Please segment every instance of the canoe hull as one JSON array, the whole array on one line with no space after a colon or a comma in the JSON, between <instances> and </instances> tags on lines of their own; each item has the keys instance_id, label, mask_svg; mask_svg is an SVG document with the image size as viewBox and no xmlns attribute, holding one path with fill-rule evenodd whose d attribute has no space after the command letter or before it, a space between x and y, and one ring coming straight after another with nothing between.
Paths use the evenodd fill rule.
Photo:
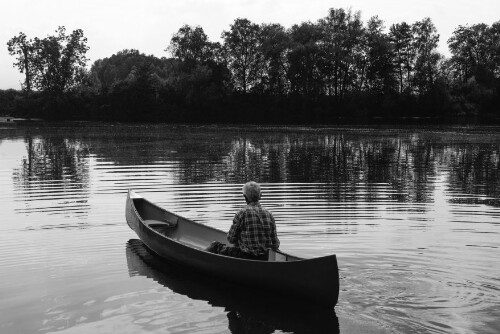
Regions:
<instances>
[{"instance_id":1,"label":"canoe hull","mask_svg":"<svg viewBox=\"0 0 500 334\"><path fill-rule=\"evenodd\" d=\"M225 233L220 231L191 221L160 208L130 191L127 198L126 213L127 223L147 247L165 259L226 280L265 289L275 293L298 297L326 307L333 307L337 303L339 291L339 279L337 261L335 255L311 259L301 259L284 254L294 261L257 261L232 258L207 252L202 249L203 245L211 240L225 241ZM175 217L177 225L175 228L180 230L182 234L200 235L199 239L195 237L190 242L193 247L162 234L147 224L139 212L144 205L153 207L147 208L157 212L158 217ZM135 206L141 201L140 208Z\"/></svg>"}]
</instances>

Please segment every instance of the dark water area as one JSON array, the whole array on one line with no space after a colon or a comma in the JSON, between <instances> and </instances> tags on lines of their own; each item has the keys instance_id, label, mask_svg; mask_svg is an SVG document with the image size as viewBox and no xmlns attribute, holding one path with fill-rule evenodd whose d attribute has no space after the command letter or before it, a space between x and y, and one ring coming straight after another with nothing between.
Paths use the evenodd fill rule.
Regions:
<instances>
[{"instance_id":1,"label":"dark water area","mask_svg":"<svg viewBox=\"0 0 500 334\"><path fill-rule=\"evenodd\" d=\"M0 333L292 333L499 333L500 325L500 127L351 128L292 128L174 125L129 125L86 123L0 125L0 207L2 211L0 226ZM292 300L278 300L262 293L208 279L162 261L148 251L127 226L124 212L127 189L132 189L161 206L193 220L227 231L236 210L242 206L241 185L251 179L263 184L263 204L275 214L282 251L308 258L336 253L341 275L339 303L333 310L323 310Z\"/></svg>"}]
</instances>

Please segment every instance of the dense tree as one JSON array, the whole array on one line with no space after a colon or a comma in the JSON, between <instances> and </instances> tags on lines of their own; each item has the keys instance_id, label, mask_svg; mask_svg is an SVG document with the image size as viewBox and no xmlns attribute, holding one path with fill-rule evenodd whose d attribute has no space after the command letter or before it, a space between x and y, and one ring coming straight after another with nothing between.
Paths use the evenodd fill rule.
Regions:
<instances>
[{"instance_id":1,"label":"dense tree","mask_svg":"<svg viewBox=\"0 0 500 334\"><path fill-rule=\"evenodd\" d=\"M485 24L477 24L470 26L460 26L454 31L452 36L448 41L449 47L452 54L451 60L456 78L465 84L473 75L481 82L496 77L500 77L500 22L496 22L490 27Z\"/></svg>"},{"instance_id":2,"label":"dense tree","mask_svg":"<svg viewBox=\"0 0 500 334\"><path fill-rule=\"evenodd\" d=\"M32 65L34 69L33 83L37 89L58 95L68 89L81 84L86 77L85 67L87 62L86 53L88 51L87 40L81 29L74 30L70 35L66 35L66 28L62 26L56 30L57 35L47 37L42 39L36 38L33 41L33 48Z\"/></svg>"},{"instance_id":3,"label":"dense tree","mask_svg":"<svg viewBox=\"0 0 500 334\"><path fill-rule=\"evenodd\" d=\"M29 92L34 89L36 92L28 95L25 100L16 101L16 105L19 111L18 115L25 117L39 117L56 119L61 118L71 118L70 114L77 115L87 114L83 110L88 104L86 98L82 99L77 95L85 90L84 86L88 83L88 74L85 67L87 59L86 54L89 48L82 30L78 29L67 35L65 27L61 26L56 31L56 35L43 38L28 39L23 32L8 41L8 50L11 55L18 56L15 64L25 76L24 88Z\"/></svg>"},{"instance_id":4,"label":"dense tree","mask_svg":"<svg viewBox=\"0 0 500 334\"><path fill-rule=\"evenodd\" d=\"M493 53L492 62L493 72L496 79L500 79L500 21L496 21L498 22L493 23L490 29L491 41L491 48Z\"/></svg>"},{"instance_id":5,"label":"dense tree","mask_svg":"<svg viewBox=\"0 0 500 334\"><path fill-rule=\"evenodd\" d=\"M160 77L155 72L155 68L153 63L145 62L137 67L134 67L125 80L117 81L112 87L109 93L109 101L112 105L117 118L129 120L147 120L151 121L160 117L159 113L157 109L161 105L160 100L160 91L162 84Z\"/></svg>"},{"instance_id":6,"label":"dense tree","mask_svg":"<svg viewBox=\"0 0 500 334\"><path fill-rule=\"evenodd\" d=\"M324 37L323 42L325 54L325 64L323 76L326 80L327 91L328 95L333 95L338 98L342 98L349 90L359 86L359 73L358 68L359 62L362 57L362 39L364 32L360 16L360 12L353 13L349 10L339 9L330 9L329 14L325 19L320 20L320 25L324 32Z\"/></svg>"},{"instance_id":7,"label":"dense tree","mask_svg":"<svg viewBox=\"0 0 500 334\"><path fill-rule=\"evenodd\" d=\"M195 63L205 63L210 60L213 60L217 47L217 43L212 43L208 40L208 36L204 32L203 28L199 26L195 27L192 27L188 25L184 25L179 30L171 39L170 44L166 51L169 51L175 57L184 62Z\"/></svg>"},{"instance_id":8,"label":"dense tree","mask_svg":"<svg viewBox=\"0 0 500 334\"><path fill-rule=\"evenodd\" d=\"M169 46L166 51L169 51L179 61L169 75L168 85L179 94L185 97L184 101L190 108L202 106L208 99L219 98L224 94L229 80L229 74L226 68L223 57L220 44L216 43L210 42L202 27L192 27L185 24L172 38Z\"/></svg>"},{"instance_id":9,"label":"dense tree","mask_svg":"<svg viewBox=\"0 0 500 334\"><path fill-rule=\"evenodd\" d=\"M263 77L262 82L265 91L275 94L283 94L289 91L289 81L287 77L288 66L287 59L287 55L291 47L291 39L285 28L279 24L263 24L260 29L260 51L263 57Z\"/></svg>"},{"instance_id":10,"label":"dense tree","mask_svg":"<svg viewBox=\"0 0 500 334\"><path fill-rule=\"evenodd\" d=\"M140 68L146 68L153 67L153 70L156 75L165 80L167 79L169 70L171 68L171 64L156 57L151 55L146 55L134 49L126 49L121 51L120 51L108 58L100 59L94 62L90 71L92 77L99 90L105 93L110 90L113 86L115 84L126 79Z\"/></svg>"},{"instance_id":11,"label":"dense tree","mask_svg":"<svg viewBox=\"0 0 500 334\"><path fill-rule=\"evenodd\" d=\"M14 64L26 75L25 84L26 91L30 91L33 87L39 90L51 93L60 94L66 90L82 83L86 76L85 67L87 59L85 54L88 50L87 41L81 29L74 30L70 35L66 35L66 28L62 26L56 30L57 35L48 37L41 39L37 37L29 41L24 33L20 33L19 36L13 37L8 43L8 50L11 55L17 55L17 62Z\"/></svg>"},{"instance_id":12,"label":"dense tree","mask_svg":"<svg viewBox=\"0 0 500 334\"><path fill-rule=\"evenodd\" d=\"M29 116L82 119L192 121L237 121L333 122L337 120L368 120L378 117L393 120L397 117L420 116L442 119L460 116L500 120L500 22L458 27L448 41L452 57L448 60L437 52L439 37L430 17L410 24L405 22L393 24L387 31L382 20L375 15L363 24L360 12L331 8L326 16L315 22L304 22L287 29L280 24L272 23L259 25L238 17L221 36L223 44L210 42L202 27L183 25L171 38L167 50L172 58L160 58L133 50L123 50L107 58L96 60L87 74L85 67L88 42L80 29L67 36L65 27L60 27L54 36L30 39L22 33L8 41L8 52L17 59L14 64L25 76L23 87L26 91L35 90L30 94L0 93L1 100L6 102L0 112Z\"/></svg>"},{"instance_id":13,"label":"dense tree","mask_svg":"<svg viewBox=\"0 0 500 334\"><path fill-rule=\"evenodd\" d=\"M394 24L391 26L389 35L393 43L395 55L394 61L399 79L399 90L400 94L411 91L412 83L412 79L413 65L416 54L415 54L412 41L413 37L411 26L404 22L398 24Z\"/></svg>"},{"instance_id":14,"label":"dense tree","mask_svg":"<svg viewBox=\"0 0 500 334\"><path fill-rule=\"evenodd\" d=\"M366 56L366 84L364 85L368 91L379 93L393 92L396 88L395 68L393 60L395 56L392 43L388 35L383 32L384 28L383 21L376 16L368 21L365 38Z\"/></svg>"},{"instance_id":15,"label":"dense tree","mask_svg":"<svg viewBox=\"0 0 500 334\"><path fill-rule=\"evenodd\" d=\"M230 27L230 31L224 31L221 36L224 41L223 47L225 58L233 76L234 87L239 90L245 93L255 86L258 82L260 72L262 68L262 55L259 51L259 41L260 29L259 25L253 23L247 19L237 18Z\"/></svg>"},{"instance_id":16,"label":"dense tree","mask_svg":"<svg viewBox=\"0 0 500 334\"><path fill-rule=\"evenodd\" d=\"M451 88L452 103L457 114L470 116L495 115L499 116L498 107L500 100L500 21L489 26L485 24L477 24L470 26L459 26L448 41L452 57L446 62L449 75L448 78Z\"/></svg>"},{"instance_id":17,"label":"dense tree","mask_svg":"<svg viewBox=\"0 0 500 334\"><path fill-rule=\"evenodd\" d=\"M415 22L412 26L414 49L416 53L415 66L414 65L415 73L414 78L415 84L415 88L422 94L426 93L432 88L437 75L438 70L437 66L441 56L436 50L439 40L439 36L435 27L430 18L426 18L421 21Z\"/></svg>"},{"instance_id":18,"label":"dense tree","mask_svg":"<svg viewBox=\"0 0 500 334\"><path fill-rule=\"evenodd\" d=\"M322 73L324 57L321 47L323 36L323 32L318 25L309 22L305 22L299 25L294 25L291 29L291 33L292 46L288 56L289 67L288 74L291 86L291 91L296 94L302 94L312 97L320 95L324 90Z\"/></svg>"},{"instance_id":19,"label":"dense tree","mask_svg":"<svg viewBox=\"0 0 500 334\"><path fill-rule=\"evenodd\" d=\"M17 67L20 71L20 72L25 74L25 80L24 87L26 91L30 92L32 88L33 66L33 40L28 40L26 35L22 31L19 35L12 38L7 42L9 54L17 57L16 61L13 66Z\"/></svg>"}]
</instances>

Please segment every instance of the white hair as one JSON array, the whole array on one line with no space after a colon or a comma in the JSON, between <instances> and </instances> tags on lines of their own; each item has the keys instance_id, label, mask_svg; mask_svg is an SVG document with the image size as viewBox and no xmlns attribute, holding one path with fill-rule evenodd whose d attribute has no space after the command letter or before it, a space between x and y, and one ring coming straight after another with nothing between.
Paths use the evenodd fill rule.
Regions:
<instances>
[{"instance_id":1,"label":"white hair","mask_svg":"<svg viewBox=\"0 0 500 334\"><path fill-rule=\"evenodd\" d=\"M261 194L260 185L254 181L250 181L244 185L242 189L243 193L246 197L249 202L256 202L260 200Z\"/></svg>"}]
</instances>

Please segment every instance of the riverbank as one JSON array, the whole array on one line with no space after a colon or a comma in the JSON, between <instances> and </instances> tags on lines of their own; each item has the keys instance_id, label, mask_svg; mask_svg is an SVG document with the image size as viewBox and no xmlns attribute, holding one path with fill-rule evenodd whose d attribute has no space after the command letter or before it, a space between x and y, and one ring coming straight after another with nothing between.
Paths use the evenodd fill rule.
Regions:
<instances>
[{"instance_id":1,"label":"riverbank","mask_svg":"<svg viewBox=\"0 0 500 334\"><path fill-rule=\"evenodd\" d=\"M490 98L489 103L475 103L443 97L438 101L429 97L420 97L388 95L377 97L361 94L350 94L340 101L333 97L312 97L293 95L274 96L255 94L234 94L200 99L194 104L180 96L165 95L160 91L157 97L151 100L137 97L134 91L130 91L119 99L110 95L89 91L69 92L57 97L50 96L39 92L28 94L18 91L0 91L0 114L10 118L25 119L42 119L54 121L72 120L81 121L199 123L278 124L293 125L304 124L308 125L369 124L393 124L397 125L410 124L500 124L500 110Z\"/></svg>"}]
</instances>

